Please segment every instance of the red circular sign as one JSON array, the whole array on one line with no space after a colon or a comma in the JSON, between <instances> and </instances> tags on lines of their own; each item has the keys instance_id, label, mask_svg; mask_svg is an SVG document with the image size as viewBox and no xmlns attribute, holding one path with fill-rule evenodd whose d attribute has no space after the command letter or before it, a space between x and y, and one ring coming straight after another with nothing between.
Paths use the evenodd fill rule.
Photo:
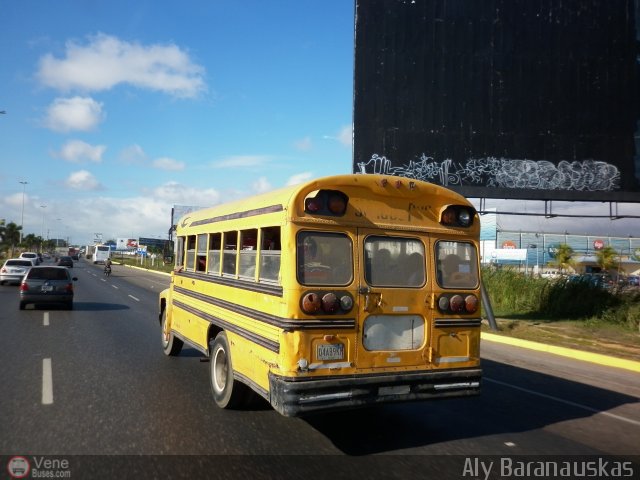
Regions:
<instances>
[{"instance_id":1,"label":"red circular sign","mask_svg":"<svg viewBox=\"0 0 640 480\"><path fill-rule=\"evenodd\" d=\"M600 239L593 241L593 245L594 249L599 250L603 248L604 248L605 244L603 240L598 240Z\"/></svg>"},{"instance_id":2,"label":"red circular sign","mask_svg":"<svg viewBox=\"0 0 640 480\"><path fill-rule=\"evenodd\" d=\"M510 240L507 240L502 243L502 248L505 249L515 249L517 248L516 243Z\"/></svg>"}]
</instances>

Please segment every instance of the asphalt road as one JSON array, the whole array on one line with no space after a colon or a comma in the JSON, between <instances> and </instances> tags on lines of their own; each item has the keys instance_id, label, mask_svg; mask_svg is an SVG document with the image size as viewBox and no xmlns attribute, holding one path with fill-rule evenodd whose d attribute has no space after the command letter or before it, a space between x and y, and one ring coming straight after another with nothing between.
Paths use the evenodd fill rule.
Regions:
<instances>
[{"instance_id":1,"label":"asphalt road","mask_svg":"<svg viewBox=\"0 0 640 480\"><path fill-rule=\"evenodd\" d=\"M36 308L18 311L18 287L0 286L0 456L22 455L34 462L37 455L72 459L77 479L100 466L100 472L126 478L143 478L153 469L155 478L192 478L199 468L210 472L212 460L218 467L218 478L298 478L316 473L318 478L405 478L409 475L444 472L443 479L452 471L469 478L485 478L480 471L470 471L469 458L518 458L522 455L551 457L585 455L637 462L640 455L640 377L635 373L499 344L483 342L483 393L480 397L393 405L301 418L284 418L263 402L239 412L217 409L209 392L208 365L197 350L185 348L179 357L169 359L162 354L157 316L157 293L168 285L168 277L116 265L110 278L103 277L101 267L80 260L72 270L77 279L74 311Z\"/></svg>"}]
</instances>

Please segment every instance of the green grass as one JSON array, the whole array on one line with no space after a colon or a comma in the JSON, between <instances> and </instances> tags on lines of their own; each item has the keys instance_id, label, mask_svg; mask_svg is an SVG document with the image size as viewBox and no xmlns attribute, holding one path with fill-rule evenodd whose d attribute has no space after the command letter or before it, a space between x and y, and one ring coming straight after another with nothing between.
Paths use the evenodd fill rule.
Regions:
<instances>
[{"instance_id":1,"label":"green grass","mask_svg":"<svg viewBox=\"0 0 640 480\"><path fill-rule=\"evenodd\" d=\"M156 259L155 263L152 263L150 259L146 259L142 260L138 257L126 256L120 256L116 255L112 257L112 261L116 264L122 264L157 271L168 273L172 271L174 267L173 263L169 264L164 264L160 258Z\"/></svg>"},{"instance_id":2,"label":"green grass","mask_svg":"<svg viewBox=\"0 0 640 480\"><path fill-rule=\"evenodd\" d=\"M638 332L640 323L640 289L606 289L581 281L570 281L564 278L548 279L526 276L514 270L508 269L483 269L482 276L495 316L514 319L534 319L546 322L572 320L583 322L585 326L604 325L616 326L631 331Z\"/></svg>"}]
</instances>

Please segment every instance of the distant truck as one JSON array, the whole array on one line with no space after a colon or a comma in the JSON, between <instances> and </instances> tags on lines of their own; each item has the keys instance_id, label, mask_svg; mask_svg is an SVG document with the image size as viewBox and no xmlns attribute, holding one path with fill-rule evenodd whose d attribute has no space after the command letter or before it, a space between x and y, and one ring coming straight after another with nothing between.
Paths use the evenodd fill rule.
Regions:
<instances>
[{"instance_id":1,"label":"distant truck","mask_svg":"<svg viewBox=\"0 0 640 480\"><path fill-rule=\"evenodd\" d=\"M86 246L85 247L85 252L84 252L86 260L87 259L92 259L95 249L95 245L88 245Z\"/></svg>"},{"instance_id":2,"label":"distant truck","mask_svg":"<svg viewBox=\"0 0 640 480\"><path fill-rule=\"evenodd\" d=\"M74 260L79 260L79 255L80 249L76 247L68 247L68 256L69 256Z\"/></svg>"}]
</instances>

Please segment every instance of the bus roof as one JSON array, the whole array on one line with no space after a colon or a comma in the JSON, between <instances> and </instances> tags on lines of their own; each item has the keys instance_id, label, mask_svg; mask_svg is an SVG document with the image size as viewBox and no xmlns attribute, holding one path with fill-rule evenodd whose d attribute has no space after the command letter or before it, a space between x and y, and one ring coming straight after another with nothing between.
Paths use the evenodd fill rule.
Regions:
<instances>
[{"instance_id":1,"label":"bus roof","mask_svg":"<svg viewBox=\"0 0 640 480\"><path fill-rule=\"evenodd\" d=\"M177 226L178 232L184 228L203 226L222 221L246 219L247 224L251 224L251 218L260 215L275 214L279 218L286 218L290 221L308 221L310 216L304 213L304 199L312 193L324 189L343 191L349 196L359 192L357 196L359 203L358 208L380 213L381 208L391 206L393 212L382 216L387 217L403 212L411 216L411 209L415 208L413 215L429 216L432 223L437 222L442 209L449 205L459 205L473 208L472 204L463 196L442 186L408 178L385 175L367 174L347 174L334 176L324 177L250 197L189 213L179 219ZM350 222L345 218L342 223L357 223L354 217ZM376 224L385 223L378 218ZM364 222L371 223L371 217Z\"/></svg>"}]
</instances>

